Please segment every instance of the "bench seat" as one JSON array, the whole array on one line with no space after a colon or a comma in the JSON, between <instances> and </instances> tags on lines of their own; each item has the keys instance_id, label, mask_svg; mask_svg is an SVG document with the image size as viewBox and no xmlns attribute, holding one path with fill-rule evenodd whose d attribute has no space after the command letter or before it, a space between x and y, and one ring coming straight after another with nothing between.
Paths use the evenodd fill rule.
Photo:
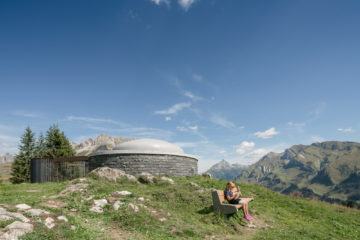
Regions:
<instances>
[{"instance_id":1,"label":"bench seat","mask_svg":"<svg viewBox=\"0 0 360 240\"><path fill-rule=\"evenodd\" d=\"M243 207L241 204L231 204L225 203L224 204L225 200L224 192L220 190L214 190L212 191L212 195L213 207L215 212L225 214L225 215L229 214L233 214ZM249 202L253 199L251 198L246 198Z\"/></svg>"}]
</instances>

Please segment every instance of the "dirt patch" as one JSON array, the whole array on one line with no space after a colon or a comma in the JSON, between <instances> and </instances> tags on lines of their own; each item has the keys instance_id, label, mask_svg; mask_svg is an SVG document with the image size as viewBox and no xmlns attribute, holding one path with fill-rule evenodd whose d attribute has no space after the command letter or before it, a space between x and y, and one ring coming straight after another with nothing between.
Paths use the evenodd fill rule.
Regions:
<instances>
[{"instance_id":1,"label":"dirt patch","mask_svg":"<svg viewBox=\"0 0 360 240\"><path fill-rule=\"evenodd\" d=\"M258 217L254 217L254 220L249 223L242 224L239 230L239 234L241 234L243 240L244 239L252 239L255 234L258 230L267 228L271 228L272 227L268 224L262 219L257 216Z\"/></svg>"},{"instance_id":2,"label":"dirt patch","mask_svg":"<svg viewBox=\"0 0 360 240\"><path fill-rule=\"evenodd\" d=\"M49 200L40 204L43 206L49 208L60 209L66 207L66 204L63 202L59 200Z\"/></svg>"},{"instance_id":3,"label":"dirt patch","mask_svg":"<svg viewBox=\"0 0 360 240\"><path fill-rule=\"evenodd\" d=\"M111 227L109 227L106 231L106 235L107 239L116 240L120 240L137 239L142 239L138 237L136 237L136 235L132 233L122 229L115 226Z\"/></svg>"},{"instance_id":4,"label":"dirt patch","mask_svg":"<svg viewBox=\"0 0 360 240\"><path fill-rule=\"evenodd\" d=\"M30 189L25 191L28 193L37 193L42 191L34 189Z\"/></svg>"},{"instance_id":5,"label":"dirt patch","mask_svg":"<svg viewBox=\"0 0 360 240\"><path fill-rule=\"evenodd\" d=\"M68 195L72 193L78 192L82 193L86 191L89 185L88 183L84 183L80 182L80 183L71 184L67 186L64 190L59 193L59 196L63 197Z\"/></svg>"}]
</instances>

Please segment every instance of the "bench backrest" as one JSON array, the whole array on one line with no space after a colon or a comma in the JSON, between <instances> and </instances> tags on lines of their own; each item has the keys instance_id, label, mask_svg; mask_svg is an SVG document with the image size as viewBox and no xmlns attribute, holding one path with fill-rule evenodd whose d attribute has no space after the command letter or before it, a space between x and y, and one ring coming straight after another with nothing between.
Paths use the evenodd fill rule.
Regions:
<instances>
[{"instance_id":1,"label":"bench backrest","mask_svg":"<svg viewBox=\"0 0 360 240\"><path fill-rule=\"evenodd\" d=\"M225 200L224 196L224 192L220 190L213 190L212 193L212 198L214 206L218 206L222 204Z\"/></svg>"}]
</instances>

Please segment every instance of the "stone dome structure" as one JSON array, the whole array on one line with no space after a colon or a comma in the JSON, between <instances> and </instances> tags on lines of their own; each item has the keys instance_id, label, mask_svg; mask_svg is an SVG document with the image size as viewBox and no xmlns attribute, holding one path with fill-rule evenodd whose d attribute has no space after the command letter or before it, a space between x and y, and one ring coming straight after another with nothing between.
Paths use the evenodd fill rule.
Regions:
<instances>
[{"instance_id":1,"label":"stone dome structure","mask_svg":"<svg viewBox=\"0 0 360 240\"><path fill-rule=\"evenodd\" d=\"M129 141L119 144L113 148L113 150L125 153L138 153L159 154L182 155L185 155L184 151L178 146L174 144L165 141L154 139L140 139L136 140L133 140Z\"/></svg>"},{"instance_id":2,"label":"stone dome structure","mask_svg":"<svg viewBox=\"0 0 360 240\"><path fill-rule=\"evenodd\" d=\"M118 144L111 150L101 150L97 152L89 157L89 169L92 170L98 167L106 166L123 170L127 173L135 175L143 172L147 172L156 175L181 176L189 176L197 174L197 164L198 160L193 156L185 154L185 152L179 146L162 140L152 139L139 139L135 140L132 140Z\"/></svg>"}]
</instances>

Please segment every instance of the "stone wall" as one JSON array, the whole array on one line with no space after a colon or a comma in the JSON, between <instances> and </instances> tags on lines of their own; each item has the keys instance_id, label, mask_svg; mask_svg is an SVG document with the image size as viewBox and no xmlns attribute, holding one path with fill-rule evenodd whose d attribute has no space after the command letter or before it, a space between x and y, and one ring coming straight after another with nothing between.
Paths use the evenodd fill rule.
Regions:
<instances>
[{"instance_id":1,"label":"stone wall","mask_svg":"<svg viewBox=\"0 0 360 240\"><path fill-rule=\"evenodd\" d=\"M108 167L121 169L122 170L129 174L135 175L143 172L147 172L156 175L181 176L190 176L194 175L198 173L197 164L197 159L189 157L183 156L170 155L156 154L125 154L116 154L96 155L89 157L89 169L90 171L98 167L108 166Z\"/></svg>"}]
</instances>

